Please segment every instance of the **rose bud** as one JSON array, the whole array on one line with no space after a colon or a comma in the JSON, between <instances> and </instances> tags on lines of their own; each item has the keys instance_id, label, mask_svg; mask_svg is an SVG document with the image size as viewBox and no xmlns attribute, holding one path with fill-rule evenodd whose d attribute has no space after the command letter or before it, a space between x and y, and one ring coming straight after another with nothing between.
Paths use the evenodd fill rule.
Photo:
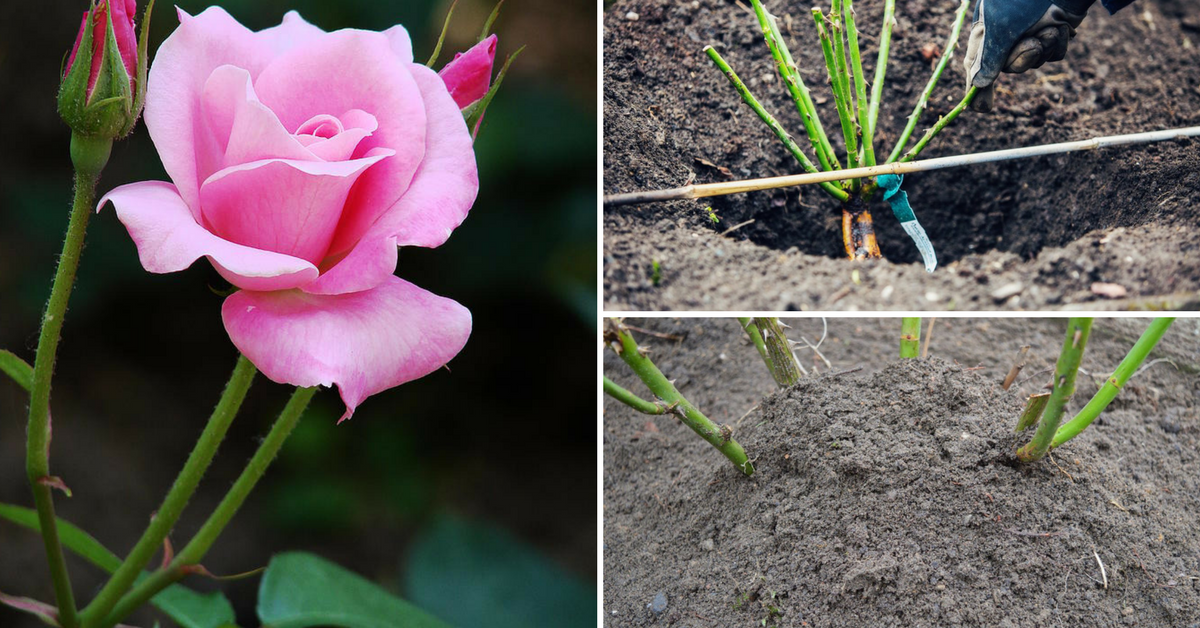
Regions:
<instances>
[{"instance_id":1,"label":"rose bud","mask_svg":"<svg viewBox=\"0 0 1200 628\"><path fill-rule=\"evenodd\" d=\"M135 34L136 0L101 0L84 13L77 38L66 65L58 99L59 114L77 135L97 139L114 139L123 137L131 131L140 114L145 90L146 54L146 28L144 24L140 46Z\"/></svg>"},{"instance_id":2,"label":"rose bud","mask_svg":"<svg viewBox=\"0 0 1200 628\"><path fill-rule=\"evenodd\" d=\"M479 42L465 52L456 53L454 59L445 65L439 74L460 109L465 109L485 96L490 86L493 66L498 38L493 34Z\"/></svg>"}]
</instances>

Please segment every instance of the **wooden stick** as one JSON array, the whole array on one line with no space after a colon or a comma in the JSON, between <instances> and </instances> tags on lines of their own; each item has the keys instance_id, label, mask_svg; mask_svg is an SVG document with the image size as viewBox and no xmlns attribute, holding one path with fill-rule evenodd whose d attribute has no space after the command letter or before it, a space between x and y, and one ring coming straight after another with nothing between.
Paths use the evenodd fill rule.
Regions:
<instances>
[{"instance_id":1,"label":"wooden stick","mask_svg":"<svg viewBox=\"0 0 1200 628\"><path fill-rule=\"evenodd\" d=\"M874 177L883 174L902 174L1088 150L1140 144L1200 136L1200 126L1113 136L1096 137L1091 139L906 162L898 162L868 167L735 181L693 185L663 190L606 195L604 201L605 206L647 203L678 199L693 199L859 178Z\"/></svg>"}]
</instances>

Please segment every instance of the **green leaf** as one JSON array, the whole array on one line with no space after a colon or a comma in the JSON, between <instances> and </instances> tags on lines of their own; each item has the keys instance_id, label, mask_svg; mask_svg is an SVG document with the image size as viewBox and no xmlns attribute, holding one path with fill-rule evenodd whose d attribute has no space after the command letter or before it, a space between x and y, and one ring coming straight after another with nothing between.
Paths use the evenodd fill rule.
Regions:
<instances>
[{"instance_id":1,"label":"green leaf","mask_svg":"<svg viewBox=\"0 0 1200 628\"><path fill-rule=\"evenodd\" d=\"M501 530L448 517L441 517L415 543L406 567L406 593L413 602L460 626L487 626L491 628L571 628L595 625L597 606L594 585L582 581L544 557L535 549Z\"/></svg>"},{"instance_id":2,"label":"green leaf","mask_svg":"<svg viewBox=\"0 0 1200 628\"><path fill-rule=\"evenodd\" d=\"M218 628L235 622L235 616L231 603L219 592L203 594L180 585L172 585L153 598L150 603L169 616L184 628ZM121 559L84 530L59 518L58 527L61 542L69 549L103 570L112 573L120 566ZM28 508L0 503L0 517L39 533L40 527L36 511ZM139 577L139 581L148 575L144 573Z\"/></svg>"},{"instance_id":3,"label":"green leaf","mask_svg":"<svg viewBox=\"0 0 1200 628\"><path fill-rule=\"evenodd\" d=\"M304 628L312 626L337 626L343 628L392 628L399 625L408 628L447 628L446 624L362 577L318 556L302 552L288 552L273 557L261 581L257 608L259 617L263 624L272 628Z\"/></svg>"},{"instance_id":4,"label":"green leaf","mask_svg":"<svg viewBox=\"0 0 1200 628\"><path fill-rule=\"evenodd\" d=\"M6 374L27 392L31 390L33 375L33 367L14 354L6 350L0 350L0 371Z\"/></svg>"},{"instance_id":5,"label":"green leaf","mask_svg":"<svg viewBox=\"0 0 1200 628\"><path fill-rule=\"evenodd\" d=\"M505 0L499 0L484 24L483 28L477 42L480 42L489 36L491 28L498 16L504 1Z\"/></svg>"},{"instance_id":6,"label":"green leaf","mask_svg":"<svg viewBox=\"0 0 1200 628\"><path fill-rule=\"evenodd\" d=\"M508 57L490 88L484 97L464 110L464 114L467 118L467 124L472 133L473 138L477 137L482 120L488 106L500 87L511 64L525 48L524 44Z\"/></svg>"}]
</instances>

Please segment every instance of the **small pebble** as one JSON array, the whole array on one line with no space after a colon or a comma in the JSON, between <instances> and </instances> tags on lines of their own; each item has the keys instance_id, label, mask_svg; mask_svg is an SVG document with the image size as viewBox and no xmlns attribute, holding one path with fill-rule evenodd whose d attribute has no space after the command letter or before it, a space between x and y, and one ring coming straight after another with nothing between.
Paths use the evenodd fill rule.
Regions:
<instances>
[{"instance_id":1,"label":"small pebble","mask_svg":"<svg viewBox=\"0 0 1200 628\"><path fill-rule=\"evenodd\" d=\"M637 21L639 18L639 14L630 10L625 16L626 19L630 21Z\"/></svg>"},{"instance_id":2,"label":"small pebble","mask_svg":"<svg viewBox=\"0 0 1200 628\"><path fill-rule=\"evenodd\" d=\"M928 291L924 296L927 301L932 302L937 302L941 299L940 295L936 292L932 291Z\"/></svg>"},{"instance_id":3,"label":"small pebble","mask_svg":"<svg viewBox=\"0 0 1200 628\"><path fill-rule=\"evenodd\" d=\"M648 606L653 613L660 614L666 610L667 606L667 599L665 593L660 592L656 594L653 600Z\"/></svg>"},{"instance_id":4,"label":"small pebble","mask_svg":"<svg viewBox=\"0 0 1200 628\"><path fill-rule=\"evenodd\" d=\"M713 551L715 547L714 541L711 539L705 539L701 544L702 548L707 551Z\"/></svg>"},{"instance_id":5,"label":"small pebble","mask_svg":"<svg viewBox=\"0 0 1200 628\"><path fill-rule=\"evenodd\" d=\"M1021 282L1017 281L1006 284L991 293L991 296L995 301L1000 302L1006 300L1011 297L1020 294L1025 288Z\"/></svg>"}]
</instances>

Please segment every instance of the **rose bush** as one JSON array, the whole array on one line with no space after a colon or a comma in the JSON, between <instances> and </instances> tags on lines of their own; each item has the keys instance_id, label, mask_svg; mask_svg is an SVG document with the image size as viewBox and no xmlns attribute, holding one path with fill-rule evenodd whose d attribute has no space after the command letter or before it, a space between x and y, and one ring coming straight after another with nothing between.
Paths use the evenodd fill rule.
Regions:
<instances>
[{"instance_id":1,"label":"rose bush","mask_svg":"<svg viewBox=\"0 0 1200 628\"><path fill-rule=\"evenodd\" d=\"M398 246L439 247L466 217L479 189L472 140L453 93L479 94L477 64L443 77L414 61L410 37L401 25L379 32L352 30L325 32L290 11L279 26L253 33L217 6L193 17L179 10L180 26L161 44L149 72L144 120L171 182L148 181L119 186L101 199L99 208L110 202L135 243L142 266L152 274L180 271L204 256L238 291L225 299L221 314L232 343L272 380L299 386L337 385L348 417L365 397L432 372L462 350L472 327L468 309L394 276Z\"/></svg>"}]
</instances>

